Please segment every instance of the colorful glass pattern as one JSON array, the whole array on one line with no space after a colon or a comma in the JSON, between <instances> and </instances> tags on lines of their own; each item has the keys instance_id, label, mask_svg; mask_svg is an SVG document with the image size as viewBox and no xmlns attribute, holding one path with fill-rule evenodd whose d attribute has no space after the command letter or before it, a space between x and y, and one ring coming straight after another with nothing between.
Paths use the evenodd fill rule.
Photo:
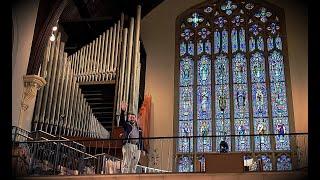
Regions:
<instances>
[{"instance_id":1,"label":"colorful glass pattern","mask_svg":"<svg viewBox=\"0 0 320 180\"><path fill-rule=\"evenodd\" d=\"M274 34L281 28L277 25L275 24L277 23L272 22L274 23L269 24L271 25L267 27L267 31L268 30L273 34Z\"/></svg>"},{"instance_id":2,"label":"colorful glass pattern","mask_svg":"<svg viewBox=\"0 0 320 180\"><path fill-rule=\"evenodd\" d=\"M230 123L230 119L226 118L227 119L216 119L216 135L222 137L217 137L216 140L216 151L220 152L220 143L223 139L226 143L227 142L229 149L230 152L231 150L231 140L230 136L223 136L225 135L229 135L231 134Z\"/></svg>"},{"instance_id":3,"label":"colorful glass pattern","mask_svg":"<svg viewBox=\"0 0 320 180\"><path fill-rule=\"evenodd\" d=\"M269 134L269 120L265 118L254 118L254 134L256 134L258 135L254 137L255 145L255 151L267 151L271 150L270 136L263 135L265 134Z\"/></svg>"},{"instance_id":4,"label":"colorful glass pattern","mask_svg":"<svg viewBox=\"0 0 320 180\"><path fill-rule=\"evenodd\" d=\"M262 51L264 51L264 44L262 36L259 36L257 39L257 48Z\"/></svg>"},{"instance_id":5,"label":"colorful glass pattern","mask_svg":"<svg viewBox=\"0 0 320 180\"><path fill-rule=\"evenodd\" d=\"M220 33L217 29L214 33L214 54L217 54L219 52L220 48L220 39L221 41L220 34Z\"/></svg>"},{"instance_id":6,"label":"colorful glass pattern","mask_svg":"<svg viewBox=\"0 0 320 180\"><path fill-rule=\"evenodd\" d=\"M247 118L245 119L236 119L234 120L234 124L235 134L238 135L249 135L250 131L249 119ZM235 137L235 150L238 151L250 151L250 136L241 136L239 137Z\"/></svg>"},{"instance_id":7,"label":"colorful glass pattern","mask_svg":"<svg viewBox=\"0 0 320 180\"><path fill-rule=\"evenodd\" d=\"M268 20L266 19L272 15L272 13L268 11L267 10L267 9L263 7L262 7L258 10L260 11L256 13L255 16L256 17L260 19L260 21L262 21L264 23Z\"/></svg>"},{"instance_id":8,"label":"colorful glass pattern","mask_svg":"<svg viewBox=\"0 0 320 180\"><path fill-rule=\"evenodd\" d=\"M205 43L205 53L210 54L211 54L211 50L212 52L211 47L211 43L208 39Z\"/></svg>"},{"instance_id":9,"label":"colorful glass pattern","mask_svg":"<svg viewBox=\"0 0 320 180\"><path fill-rule=\"evenodd\" d=\"M197 124L197 135L200 136L210 136L212 135L212 131L211 120L199 120ZM212 151L212 141L210 137L202 137L197 139L197 152L208 152Z\"/></svg>"},{"instance_id":10,"label":"colorful glass pattern","mask_svg":"<svg viewBox=\"0 0 320 180\"><path fill-rule=\"evenodd\" d=\"M224 17L218 17L214 22L217 26L218 24L218 27L222 28L225 24L227 21Z\"/></svg>"},{"instance_id":11,"label":"colorful glass pattern","mask_svg":"<svg viewBox=\"0 0 320 180\"><path fill-rule=\"evenodd\" d=\"M188 57L184 58L180 62L180 86L186 86L193 85L193 81L194 75L193 76L194 68L194 64L193 60L192 60Z\"/></svg>"},{"instance_id":12,"label":"colorful glass pattern","mask_svg":"<svg viewBox=\"0 0 320 180\"><path fill-rule=\"evenodd\" d=\"M285 171L292 170L292 166L291 159L290 157L284 154L283 154L277 158L277 170L280 171Z\"/></svg>"},{"instance_id":13,"label":"colorful glass pattern","mask_svg":"<svg viewBox=\"0 0 320 180\"><path fill-rule=\"evenodd\" d=\"M282 50L282 41L280 37L279 38L279 34L275 39L275 43L276 47L278 50Z\"/></svg>"},{"instance_id":14,"label":"colorful glass pattern","mask_svg":"<svg viewBox=\"0 0 320 180\"><path fill-rule=\"evenodd\" d=\"M255 36L259 34L260 31L262 31L262 28L256 24L253 24L249 29L249 31L253 33Z\"/></svg>"},{"instance_id":15,"label":"colorful glass pattern","mask_svg":"<svg viewBox=\"0 0 320 180\"><path fill-rule=\"evenodd\" d=\"M222 32L222 52L227 53L228 53L228 32L225 28Z\"/></svg>"},{"instance_id":16,"label":"colorful glass pattern","mask_svg":"<svg viewBox=\"0 0 320 180\"><path fill-rule=\"evenodd\" d=\"M185 42L182 42L180 45L180 56L182 56L186 54L187 48Z\"/></svg>"},{"instance_id":17,"label":"colorful glass pattern","mask_svg":"<svg viewBox=\"0 0 320 180\"><path fill-rule=\"evenodd\" d=\"M268 51L272 50L274 47L273 38L269 36L267 39L267 47Z\"/></svg>"},{"instance_id":18,"label":"colorful glass pattern","mask_svg":"<svg viewBox=\"0 0 320 180\"><path fill-rule=\"evenodd\" d=\"M194 55L194 43L191 41L189 41L188 46L188 54L192 56Z\"/></svg>"},{"instance_id":19,"label":"colorful glass pattern","mask_svg":"<svg viewBox=\"0 0 320 180\"><path fill-rule=\"evenodd\" d=\"M228 84L229 82L229 70L228 66L229 66L228 60L226 56L220 54L220 55L216 57L215 64L215 83L218 84Z\"/></svg>"},{"instance_id":20,"label":"colorful glass pattern","mask_svg":"<svg viewBox=\"0 0 320 180\"><path fill-rule=\"evenodd\" d=\"M231 40L232 48L232 52L236 52L238 49L238 42L237 31L234 27L231 32Z\"/></svg>"},{"instance_id":21,"label":"colorful glass pattern","mask_svg":"<svg viewBox=\"0 0 320 180\"><path fill-rule=\"evenodd\" d=\"M272 171L272 162L269 156L265 155L261 155L259 158L262 162L262 167L263 171Z\"/></svg>"},{"instance_id":22,"label":"colorful glass pattern","mask_svg":"<svg viewBox=\"0 0 320 180\"><path fill-rule=\"evenodd\" d=\"M265 82L265 62L263 54L259 52L256 52L252 54L250 59L251 77L253 83L260 82Z\"/></svg>"},{"instance_id":23,"label":"colorful glass pattern","mask_svg":"<svg viewBox=\"0 0 320 180\"><path fill-rule=\"evenodd\" d=\"M216 85L215 88L215 100L216 118L222 118L223 116L226 118L230 118L230 106L229 89L229 85Z\"/></svg>"},{"instance_id":24,"label":"colorful glass pattern","mask_svg":"<svg viewBox=\"0 0 320 180\"><path fill-rule=\"evenodd\" d=\"M192 120L190 121L179 121L179 137L181 137L178 141L178 152L185 152L183 153L192 152L193 150L193 139L191 138L184 138L182 137L189 136L193 136L193 122Z\"/></svg>"},{"instance_id":25,"label":"colorful glass pattern","mask_svg":"<svg viewBox=\"0 0 320 180\"><path fill-rule=\"evenodd\" d=\"M200 39L197 44L197 53L198 55L202 53L204 49L203 45L204 45L201 39Z\"/></svg>"},{"instance_id":26,"label":"colorful glass pattern","mask_svg":"<svg viewBox=\"0 0 320 180\"><path fill-rule=\"evenodd\" d=\"M250 37L249 42L249 48L251 52L255 50L256 49L255 44L255 39L252 37Z\"/></svg>"},{"instance_id":27,"label":"colorful glass pattern","mask_svg":"<svg viewBox=\"0 0 320 180\"><path fill-rule=\"evenodd\" d=\"M239 36L240 50L241 51L245 52L246 50L245 34L245 30L241 27L239 31Z\"/></svg>"},{"instance_id":28,"label":"colorful glass pattern","mask_svg":"<svg viewBox=\"0 0 320 180\"><path fill-rule=\"evenodd\" d=\"M237 26L239 26L243 21L244 23L244 19L238 15L236 16L235 17L232 21L232 23L233 23Z\"/></svg>"},{"instance_id":29,"label":"colorful glass pattern","mask_svg":"<svg viewBox=\"0 0 320 180\"><path fill-rule=\"evenodd\" d=\"M210 119L211 117L211 87L209 86L198 86L197 91L197 119Z\"/></svg>"},{"instance_id":30,"label":"colorful glass pattern","mask_svg":"<svg viewBox=\"0 0 320 180\"><path fill-rule=\"evenodd\" d=\"M202 28L198 33L199 37L200 35L202 39L205 39L209 34L210 36L210 30L209 32L206 28Z\"/></svg>"},{"instance_id":31,"label":"colorful glass pattern","mask_svg":"<svg viewBox=\"0 0 320 180\"><path fill-rule=\"evenodd\" d=\"M188 152L195 147L196 152L204 152L219 151L220 142L225 139L231 150L246 152L251 150L262 153L256 157L262 159L264 172L276 169L271 162L271 157L268 151L290 151L290 138L283 133L289 133L288 111L285 76L283 49L283 42L286 36L280 32L279 18L270 10L258 3L242 1L238 2L227 0L203 6L186 17L179 28L181 30L179 46L180 63L179 102L179 135L182 136L195 134L199 136L213 135L213 128L216 135L226 135L233 134L244 135L235 137L231 142L231 137L207 138L198 138L194 143L192 138L181 138L178 142L177 152ZM179 161L180 172L188 172L193 162L187 156ZM253 133L259 135L254 137L244 136L250 133L252 127ZM271 138L274 138L274 146L271 147ZM266 136L270 133L274 133L278 136ZM277 169L290 169L286 167L279 168L277 163ZM215 140L215 148L212 146Z\"/></svg>"},{"instance_id":32,"label":"colorful glass pattern","mask_svg":"<svg viewBox=\"0 0 320 180\"><path fill-rule=\"evenodd\" d=\"M283 82L279 82L277 83L271 83L271 98L272 112L272 116L275 117L281 117L288 116L287 105L287 100L286 96L285 83Z\"/></svg>"},{"instance_id":33,"label":"colorful glass pattern","mask_svg":"<svg viewBox=\"0 0 320 180\"><path fill-rule=\"evenodd\" d=\"M249 107L247 91L247 85L245 84L234 84L233 91L234 89L234 118L238 118L249 117Z\"/></svg>"},{"instance_id":34,"label":"colorful glass pattern","mask_svg":"<svg viewBox=\"0 0 320 180\"><path fill-rule=\"evenodd\" d=\"M238 5L232 4L232 1L228 0L225 4L221 5L221 10L225 11L225 12L227 15L231 15L233 10L234 10L238 7L236 6Z\"/></svg>"},{"instance_id":35,"label":"colorful glass pattern","mask_svg":"<svg viewBox=\"0 0 320 180\"><path fill-rule=\"evenodd\" d=\"M185 40L189 40L194 34L193 31L192 33L190 29L184 29L184 31L180 34L182 35L180 36L185 38Z\"/></svg>"},{"instance_id":36,"label":"colorful glass pattern","mask_svg":"<svg viewBox=\"0 0 320 180\"><path fill-rule=\"evenodd\" d=\"M289 133L289 131L288 118L286 117L282 118L273 118L274 132L274 133L279 135L275 136L276 142L276 150L290 150L290 145L289 136L287 135L283 135Z\"/></svg>"},{"instance_id":37,"label":"colorful glass pattern","mask_svg":"<svg viewBox=\"0 0 320 180\"><path fill-rule=\"evenodd\" d=\"M180 93L179 110L179 120L189 120L193 119L193 88L191 87L180 87Z\"/></svg>"},{"instance_id":38,"label":"colorful glass pattern","mask_svg":"<svg viewBox=\"0 0 320 180\"><path fill-rule=\"evenodd\" d=\"M256 83L252 84L252 97L253 115L255 117L267 117L268 115L268 105L266 87L265 83Z\"/></svg>"},{"instance_id":39,"label":"colorful glass pattern","mask_svg":"<svg viewBox=\"0 0 320 180\"><path fill-rule=\"evenodd\" d=\"M193 172L193 158L189 156L183 156L179 158L178 167L178 171L181 172Z\"/></svg>"},{"instance_id":40,"label":"colorful glass pattern","mask_svg":"<svg viewBox=\"0 0 320 180\"><path fill-rule=\"evenodd\" d=\"M200 61L198 61L198 85L207 85L211 84L211 62L208 56L205 55L201 57Z\"/></svg>"},{"instance_id":41,"label":"colorful glass pattern","mask_svg":"<svg viewBox=\"0 0 320 180\"><path fill-rule=\"evenodd\" d=\"M233 57L232 61L233 69L233 82L236 83L246 83L247 81L247 67L246 60L244 54L240 53L238 53Z\"/></svg>"},{"instance_id":42,"label":"colorful glass pattern","mask_svg":"<svg viewBox=\"0 0 320 180\"><path fill-rule=\"evenodd\" d=\"M193 27L197 27L199 24L200 23L204 21L204 18L202 17L197 13L193 13L192 16L187 19L187 20L190 24L191 22Z\"/></svg>"}]
</instances>

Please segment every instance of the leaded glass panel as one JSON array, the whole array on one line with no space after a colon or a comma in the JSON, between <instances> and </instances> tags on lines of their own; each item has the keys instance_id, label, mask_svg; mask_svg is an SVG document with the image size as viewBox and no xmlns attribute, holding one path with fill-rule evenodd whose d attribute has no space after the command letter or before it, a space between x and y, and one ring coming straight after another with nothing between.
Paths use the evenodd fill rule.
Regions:
<instances>
[{"instance_id":1,"label":"leaded glass panel","mask_svg":"<svg viewBox=\"0 0 320 180\"><path fill-rule=\"evenodd\" d=\"M224 55L220 55L216 57L214 70L215 72L215 83L218 84L228 84L229 82L229 73L228 60L226 56Z\"/></svg>"},{"instance_id":2,"label":"leaded glass panel","mask_svg":"<svg viewBox=\"0 0 320 180\"><path fill-rule=\"evenodd\" d=\"M180 87L180 93L179 117L180 120L189 120L193 119L193 88L191 87Z\"/></svg>"},{"instance_id":3,"label":"leaded glass panel","mask_svg":"<svg viewBox=\"0 0 320 180\"><path fill-rule=\"evenodd\" d=\"M197 119L211 119L211 87L209 86L198 86L197 97Z\"/></svg>"},{"instance_id":4,"label":"leaded glass panel","mask_svg":"<svg viewBox=\"0 0 320 180\"><path fill-rule=\"evenodd\" d=\"M288 118L286 117L282 118L273 118L274 132L274 133L279 135L275 136L276 142L276 150L290 150L290 145L289 136L283 134L288 134L289 132Z\"/></svg>"},{"instance_id":5,"label":"leaded glass panel","mask_svg":"<svg viewBox=\"0 0 320 180\"><path fill-rule=\"evenodd\" d=\"M221 136L216 138L216 151L220 152L220 143L223 139L226 143L227 142L229 149L230 152L231 150L231 140L230 136L225 136L224 138L224 135L229 135L231 134L230 123L230 119L226 118L227 119L216 119L216 135Z\"/></svg>"},{"instance_id":6,"label":"leaded glass panel","mask_svg":"<svg viewBox=\"0 0 320 180\"><path fill-rule=\"evenodd\" d=\"M179 158L178 167L178 171L181 172L193 172L193 158L189 156L183 156Z\"/></svg>"},{"instance_id":7,"label":"leaded glass panel","mask_svg":"<svg viewBox=\"0 0 320 180\"><path fill-rule=\"evenodd\" d=\"M180 56L183 56L186 52L186 46L185 42L182 42L180 45Z\"/></svg>"},{"instance_id":8,"label":"leaded glass panel","mask_svg":"<svg viewBox=\"0 0 320 180\"><path fill-rule=\"evenodd\" d=\"M214 35L214 54L215 54L219 53L220 47L220 39L221 41L220 32L217 30L215 30Z\"/></svg>"},{"instance_id":9,"label":"leaded glass panel","mask_svg":"<svg viewBox=\"0 0 320 180\"><path fill-rule=\"evenodd\" d=\"M194 55L194 43L191 41L189 41L188 46L188 54L192 56Z\"/></svg>"},{"instance_id":10,"label":"leaded glass panel","mask_svg":"<svg viewBox=\"0 0 320 180\"><path fill-rule=\"evenodd\" d=\"M204 49L204 45L201 39L200 39L197 44L197 53L198 55L202 53L203 53Z\"/></svg>"},{"instance_id":11,"label":"leaded glass panel","mask_svg":"<svg viewBox=\"0 0 320 180\"><path fill-rule=\"evenodd\" d=\"M272 112L272 116L275 117L281 117L288 116L287 105L286 92L285 88L285 84L284 82L280 82L278 83L271 83L271 98Z\"/></svg>"},{"instance_id":12,"label":"leaded glass panel","mask_svg":"<svg viewBox=\"0 0 320 180\"><path fill-rule=\"evenodd\" d=\"M228 53L228 32L225 28L222 32L222 52L227 53Z\"/></svg>"},{"instance_id":13,"label":"leaded glass panel","mask_svg":"<svg viewBox=\"0 0 320 180\"><path fill-rule=\"evenodd\" d=\"M246 47L245 36L245 31L243 27L241 27L239 31L239 38L240 46L240 50L244 52L246 51Z\"/></svg>"},{"instance_id":14,"label":"leaded glass panel","mask_svg":"<svg viewBox=\"0 0 320 180\"><path fill-rule=\"evenodd\" d=\"M238 53L233 57L232 61L233 67L233 82L236 83L247 83L247 67L246 60L244 55L240 53Z\"/></svg>"},{"instance_id":15,"label":"leaded glass panel","mask_svg":"<svg viewBox=\"0 0 320 180\"><path fill-rule=\"evenodd\" d=\"M188 57L184 58L180 62L180 86L186 86L193 85L193 81L194 75L193 76L194 68L194 64L193 60L192 60Z\"/></svg>"},{"instance_id":16,"label":"leaded glass panel","mask_svg":"<svg viewBox=\"0 0 320 180\"><path fill-rule=\"evenodd\" d=\"M259 52L255 52L255 53L251 55L250 61L251 71L251 82L255 83L258 82L265 82L265 63L263 55Z\"/></svg>"},{"instance_id":17,"label":"leaded glass panel","mask_svg":"<svg viewBox=\"0 0 320 180\"><path fill-rule=\"evenodd\" d=\"M207 85L211 84L211 62L208 56L205 55L201 57L200 61L198 61L198 85Z\"/></svg>"},{"instance_id":18,"label":"leaded glass panel","mask_svg":"<svg viewBox=\"0 0 320 180\"><path fill-rule=\"evenodd\" d=\"M263 134L268 134L270 133L269 128L269 120L265 118L254 118L254 134L258 135L254 137L255 141L255 151L267 151L271 150L270 138L271 137Z\"/></svg>"},{"instance_id":19,"label":"leaded glass panel","mask_svg":"<svg viewBox=\"0 0 320 180\"><path fill-rule=\"evenodd\" d=\"M233 89L234 87L234 118L240 118L249 117L249 107L247 91L247 85L245 84L234 84Z\"/></svg>"},{"instance_id":20,"label":"leaded glass panel","mask_svg":"<svg viewBox=\"0 0 320 180\"><path fill-rule=\"evenodd\" d=\"M191 138L182 138L185 136L193 136L193 122L192 120L190 121L179 121L179 137L181 137L178 141L178 152L192 152L193 150L193 139Z\"/></svg>"},{"instance_id":21,"label":"leaded glass panel","mask_svg":"<svg viewBox=\"0 0 320 180\"><path fill-rule=\"evenodd\" d=\"M245 119L236 119L234 120L234 124L235 134L238 135L249 135L250 133L250 128L249 119L247 118ZM235 137L235 150L238 151L250 151L250 136L241 136L239 137Z\"/></svg>"},{"instance_id":22,"label":"leaded glass panel","mask_svg":"<svg viewBox=\"0 0 320 180\"><path fill-rule=\"evenodd\" d=\"M265 83L256 83L252 84L252 97L253 115L255 117L268 117L268 103L267 96L266 87Z\"/></svg>"},{"instance_id":23,"label":"leaded glass panel","mask_svg":"<svg viewBox=\"0 0 320 180\"><path fill-rule=\"evenodd\" d=\"M215 114L216 118L222 118L223 116L226 118L230 118L230 106L229 89L229 85L215 85L215 109L216 113Z\"/></svg>"},{"instance_id":24,"label":"leaded glass panel","mask_svg":"<svg viewBox=\"0 0 320 180\"><path fill-rule=\"evenodd\" d=\"M232 52L236 52L238 49L238 40L237 33L238 33L236 29L234 27L231 32L231 36L232 48Z\"/></svg>"},{"instance_id":25,"label":"leaded glass panel","mask_svg":"<svg viewBox=\"0 0 320 180\"><path fill-rule=\"evenodd\" d=\"M197 123L197 135L200 136L211 136L212 134L212 132L211 119L207 120L199 120ZM206 137L202 138L198 138L197 143L197 152L208 152L212 151L212 139L209 137Z\"/></svg>"},{"instance_id":26,"label":"leaded glass panel","mask_svg":"<svg viewBox=\"0 0 320 180\"><path fill-rule=\"evenodd\" d=\"M278 50L282 50L282 41L280 37L279 38L279 34L275 39L275 43L276 47Z\"/></svg>"},{"instance_id":27,"label":"leaded glass panel","mask_svg":"<svg viewBox=\"0 0 320 180\"><path fill-rule=\"evenodd\" d=\"M269 54L268 61L269 59L269 64L270 78L271 82L276 82L283 81L285 80L284 75L283 58L283 56L277 51L273 51Z\"/></svg>"},{"instance_id":28,"label":"leaded glass panel","mask_svg":"<svg viewBox=\"0 0 320 180\"><path fill-rule=\"evenodd\" d=\"M285 171L292 170L291 158L290 157L285 155L286 154L283 154L277 158L277 170L280 171Z\"/></svg>"},{"instance_id":29,"label":"leaded glass panel","mask_svg":"<svg viewBox=\"0 0 320 180\"><path fill-rule=\"evenodd\" d=\"M260 156L260 158L262 162L262 167L263 171L272 171L272 162L269 156L267 155L264 155Z\"/></svg>"}]
</instances>

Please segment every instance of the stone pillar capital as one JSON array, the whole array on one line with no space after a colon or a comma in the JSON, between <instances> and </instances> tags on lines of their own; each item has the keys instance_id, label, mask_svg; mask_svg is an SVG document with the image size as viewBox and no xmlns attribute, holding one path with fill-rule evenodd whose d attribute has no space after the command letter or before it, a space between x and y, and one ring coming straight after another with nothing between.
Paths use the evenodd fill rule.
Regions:
<instances>
[{"instance_id":1,"label":"stone pillar capital","mask_svg":"<svg viewBox=\"0 0 320 180\"><path fill-rule=\"evenodd\" d=\"M36 97L37 91L46 84L46 83L45 79L37 75L26 75L23 77L24 85L24 90L23 97L21 105L22 105L22 109L25 111L28 109L28 105L32 99Z\"/></svg>"}]
</instances>

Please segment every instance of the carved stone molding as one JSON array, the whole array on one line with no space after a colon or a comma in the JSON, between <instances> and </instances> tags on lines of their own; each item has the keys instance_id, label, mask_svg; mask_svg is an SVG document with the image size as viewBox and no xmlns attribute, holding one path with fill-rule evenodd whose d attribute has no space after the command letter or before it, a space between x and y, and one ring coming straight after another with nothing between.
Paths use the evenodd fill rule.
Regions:
<instances>
[{"instance_id":1,"label":"carved stone molding","mask_svg":"<svg viewBox=\"0 0 320 180\"><path fill-rule=\"evenodd\" d=\"M23 111L26 111L28 108L28 106L32 99L36 97L37 91L46 84L46 83L45 79L37 75L27 75L23 77L24 83L24 89L23 98L21 104Z\"/></svg>"}]
</instances>

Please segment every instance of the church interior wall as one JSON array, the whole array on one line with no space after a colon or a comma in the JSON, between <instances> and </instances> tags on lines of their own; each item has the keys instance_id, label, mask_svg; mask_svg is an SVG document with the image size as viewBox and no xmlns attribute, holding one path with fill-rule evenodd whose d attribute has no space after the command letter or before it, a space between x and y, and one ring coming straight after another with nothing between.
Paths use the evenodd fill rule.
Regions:
<instances>
[{"instance_id":1,"label":"church interior wall","mask_svg":"<svg viewBox=\"0 0 320 180\"><path fill-rule=\"evenodd\" d=\"M34 1L18 1L13 4L12 8L13 34L12 61L12 125L17 127L19 118L22 96L24 87L23 82L23 76L26 75L32 43L37 14L39 4L39 0ZM30 130L31 126L31 121L29 122L24 122L22 126L25 129ZM32 107L25 114L25 116L32 116Z\"/></svg>"}]
</instances>

